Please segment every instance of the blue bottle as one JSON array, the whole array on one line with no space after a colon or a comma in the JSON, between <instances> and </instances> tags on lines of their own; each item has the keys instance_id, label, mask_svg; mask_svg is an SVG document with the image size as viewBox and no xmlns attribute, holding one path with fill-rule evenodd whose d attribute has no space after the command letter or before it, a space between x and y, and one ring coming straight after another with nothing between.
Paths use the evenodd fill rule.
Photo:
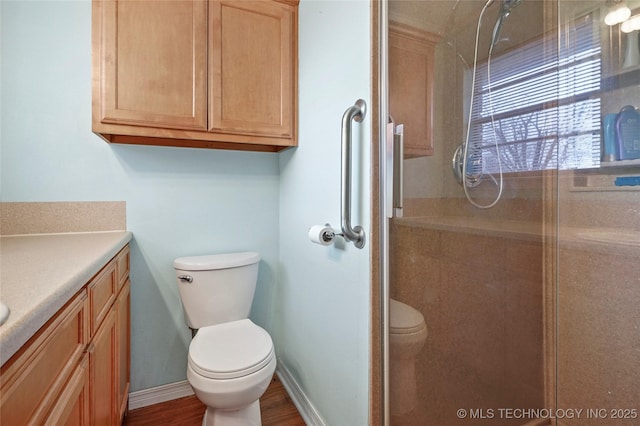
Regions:
<instances>
[{"instance_id":1,"label":"blue bottle","mask_svg":"<svg viewBox=\"0 0 640 426\"><path fill-rule=\"evenodd\" d=\"M603 151L601 160L604 162L611 162L619 159L617 154L618 148L616 124L618 117L617 112L612 114L606 114L603 118Z\"/></svg>"},{"instance_id":2,"label":"blue bottle","mask_svg":"<svg viewBox=\"0 0 640 426\"><path fill-rule=\"evenodd\" d=\"M618 156L619 160L628 160L640 158L640 113L632 106L629 105L622 108L619 114L616 122L616 126L618 147Z\"/></svg>"}]
</instances>

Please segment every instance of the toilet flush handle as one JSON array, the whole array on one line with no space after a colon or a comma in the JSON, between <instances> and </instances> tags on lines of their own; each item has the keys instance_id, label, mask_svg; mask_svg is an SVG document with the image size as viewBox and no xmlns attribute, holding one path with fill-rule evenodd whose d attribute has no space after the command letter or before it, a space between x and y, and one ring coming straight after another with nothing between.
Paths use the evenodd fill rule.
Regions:
<instances>
[{"instance_id":1,"label":"toilet flush handle","mask_svg":"<svg viewBox=\"0 0 640 426\"><path fill-rule=\"evenodd\" d=\"M180 275L176 277L181 281L191 283L193 282L193 277L190 275Z\"/></svg>"}]
</instances>

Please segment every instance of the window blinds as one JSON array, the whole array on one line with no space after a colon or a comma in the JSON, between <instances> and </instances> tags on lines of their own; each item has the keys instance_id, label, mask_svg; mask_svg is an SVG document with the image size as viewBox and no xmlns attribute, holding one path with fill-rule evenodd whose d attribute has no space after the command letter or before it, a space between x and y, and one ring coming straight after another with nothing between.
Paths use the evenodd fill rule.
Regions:
<instances>
[{"instance_id":1,"label":"window blinds","mask_svg":"<svg viewBox=\"0 0 640 426\"><path fill-rule=\"evenodd\" d=\"M563 32L559 38L555 35L533 40L513 50L494 57L489 61L478 65L476 76L476 90L472 98L473 105L469 151L474 160L481 156L481 162L475 161L475 168L482 168L481 173L494 173L498 171L498 165L495 145L497 140L503 172L510 172L542 170L553 168L567 169L597 167L600 161L600 129L601 103L599 98L601 81L601 55L599 31L590 15L581 19Z\"/></svg>"}]
</instances>

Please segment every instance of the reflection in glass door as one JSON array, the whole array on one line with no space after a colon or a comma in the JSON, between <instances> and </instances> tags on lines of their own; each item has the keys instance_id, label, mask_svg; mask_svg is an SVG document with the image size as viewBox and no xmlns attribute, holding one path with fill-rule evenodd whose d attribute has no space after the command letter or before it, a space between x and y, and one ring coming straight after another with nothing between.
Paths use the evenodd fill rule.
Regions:
<instances>
[{"instance_id":1,"label":"reflection in glass door","mask_svg":"<svg viewBox=\"0 0 640 426\"><path fill-rule=\"evenodd\" d=\"M640 424L640 309L640 134L640 59L636 59L640 16L640 2L508 0L482 1L462 0L388 1L389 115L403 134L403 206L389 222L389 415L392 425L611 425L613 416L626 416L619 424ZM629 8L629 16L613 23L606 17L623 3Z\"/></svg>"},{"instance_id":2,"label":"reflection in glass door","mask_svg":"<svg viewBox=\"0 0 640 426\"><path fill-rule=\"evenodd\" d=\"M599 131L595 132L602 154L593 166L559 171L557 209L559 236L557 250L556 385L556 404L559 409L575 407L585 409L578 418L561 420L565 426L590 425L640 424L640 271L640 161L640 73L637 23L640 18L640 1L584 2L561 1L558 8L561 46L584 46L579 29L588 21L593 29L592 44L600 49L594 49L592 63L599 64L598 87L589 97L598 103ZM574 134L582 130L579 120L574 120Z\"/></svg>"}]
</instances>

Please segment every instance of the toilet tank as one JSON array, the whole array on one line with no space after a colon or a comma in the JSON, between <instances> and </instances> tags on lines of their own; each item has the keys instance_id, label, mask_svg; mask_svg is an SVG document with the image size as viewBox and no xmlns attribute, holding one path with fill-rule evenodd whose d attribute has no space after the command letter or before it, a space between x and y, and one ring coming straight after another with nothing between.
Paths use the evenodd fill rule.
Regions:
<instances>
[{"instance_id":1,"label":"toilet tank","mask_svg":"<svg viewBox=\"0 0 640 426\"><path fill-rule=\"evenodd\" d=\"M253 252L208 255L177 258L174 262L178 287L187 324L190 328L197 329L207 326L248 318L255 292L260 254Z\"/></svg>"}]
</instances>

